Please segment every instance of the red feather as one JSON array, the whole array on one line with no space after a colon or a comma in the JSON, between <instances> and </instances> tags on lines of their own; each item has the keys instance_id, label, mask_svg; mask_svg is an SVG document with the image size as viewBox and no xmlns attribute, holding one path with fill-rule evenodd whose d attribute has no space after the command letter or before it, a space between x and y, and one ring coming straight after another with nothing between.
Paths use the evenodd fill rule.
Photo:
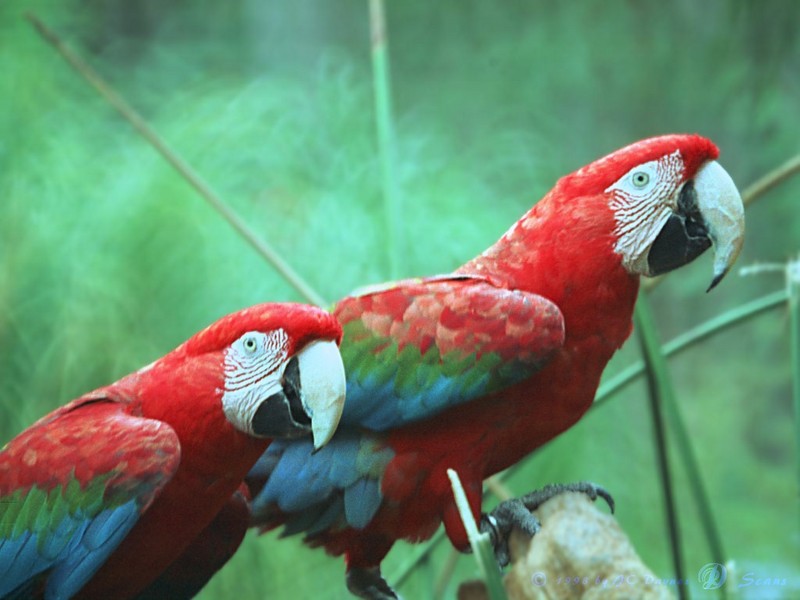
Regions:
<instances>
[{"instance_id":1,"label":"red feather","mask_svg":"<svg viewBox=\"0 0 800 600\"><path fill-rule=\"evenodd\" d=\"M235 550L246 528L248 511L245 499L235 496L249 470L271 441L253 437L234 428L223 413L222 396L225 385L223 364L226 349L246 332L284 330L289 338L288 351L290 357L312 340L341 340L341 329L333 316L318 308L297 304L262 304L224 317L154 363L106 387L85 395L46 416L11 441L0 453L0 497L36 487L46 492L76 478L82 489L93 482L105 482L103 503L111 508L135 500L141 515L131 530L78 594L79 598L133 598L175 563L188 548L203 555L182 558L160 581L162 585L184 585L187 565L204 570L188 583L200 586ZM41 576L45 586L48 574L45 570ZM102 537L92 543L107 543Z\"/></svg>"},{"instance_id":2,"label":"red feather","mask_svg":"<svg viewBox=\"0 0 800 600\"><path fill-rule=\"evenodd\" d=\"M251 467L271 442L249 436L235 429L225 417L221 407L221 394L223 387L223 350L247 331L269 331L282 327L290 337L290 355L311 339L341 339L341 329L331 316L318 308L297 304L261 304L224 317L191 338L187 342L146 369L121 382L131 386L144 416L166 422L176 433L180 442L181 461L176 473L157 499L81 593L83 598L124 597L134 591L138 591L155 579L171 564L180 557L229 502Z\"/></svg>"},{"instance_id":3,"label":"red feather","mask_svg":"<svg viewBox=\"0 0 800 600\"><path fill-rule=\"evenodd\" d=\"M471 402L447 410L427 420L388 431L382 439L395 453L381 480L382 506L365 529L335 528L313 535L309 543L325 546L330 553L346 555L348 567L376 568L397 538L416 541L429 537L442 521L453 545L464 550L469 542L455 507L446 470L451 467L459 473L476 519L480 513L482 480L512 465L577 422L591 404L607 361L630 335L639 279L625 271L614 248L616 222L604 190L635 166L680 149L684 164L683 179L691 178L702 163L717 157L718 151L712 142L696 135L661 137L637 143L564 177L491 248L456 271L455 275L488 279L495 287L534 293L553 302L564 317L564 346L531 378ZM398 344L413 343L425 348L430 342L422 326L415 326L407 311L415 294L415 281L401 282L393 293L342 301L335 310L343 325L359 318L377 331L396 335ZM458 303L457 289L438 315L438 325L453 331L453 348L465 343L464 336L485 334L491 340L522 329L512 310L504 332L494 328L475 331L474 322L449 307ZM494 310L489 299L474 304L475 313ZM534 330L526 342L534 353L538 343Z\"/></svg>"}]
</instances>

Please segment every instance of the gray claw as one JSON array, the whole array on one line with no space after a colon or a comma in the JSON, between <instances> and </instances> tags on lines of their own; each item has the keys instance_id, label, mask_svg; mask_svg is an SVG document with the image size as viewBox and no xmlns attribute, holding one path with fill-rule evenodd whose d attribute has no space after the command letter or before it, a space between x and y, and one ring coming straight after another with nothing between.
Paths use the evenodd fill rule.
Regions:
<instances>
[{"instance_id":1,"label":"gray claw","mask_svg":"<svg viewBox=\"0 0 800 600\"><path fill-rule=\"evenodd\" d=\"M530 493L524 496L520 499L528 510L533 511L550 499L565 492L574 492L586 494L593 502L599 497L604 499L608 505L612 514L614 513L615 505L613 498L609 492L601 486L590 482L585 481L566 484L550 484L541 489Z\"/></svg>"},{"instance_id":2,"label":"gray claw","mask_svg":"<svg viewBox=\"0 0 800 600\"><path fill-rule=\"evenodd\" d=\"M480 523L480 532L489 534L498 564L502 568L508 565L510 561L508 542L513 529L517 528L532 538L542 528L538 520L525 505L521 499L511 499L501 503L488 514L483 514Z\"/></svg>"},{"instance_id":3,"label":"gray claw","mask_svg":"<svg viewBox=\"0 0 800 600\"><path fill-rule=\"evenodd\" d=\"M551 498L566 492L576 492L585 494L593 501L600 497L605 500L613 515L615 504L612 495L604 488L590 482L578 482L567 484L550 484L539 490L534 491L520 498L503 501L489 513L484 513L481 518L479 529L483 533L488 533L495 552L498 565L502 568L508 565L510 561L508 542L513 529L517 528L532 538L541 528L541 524L532 512Z\"/></svg>"}]
</instances>

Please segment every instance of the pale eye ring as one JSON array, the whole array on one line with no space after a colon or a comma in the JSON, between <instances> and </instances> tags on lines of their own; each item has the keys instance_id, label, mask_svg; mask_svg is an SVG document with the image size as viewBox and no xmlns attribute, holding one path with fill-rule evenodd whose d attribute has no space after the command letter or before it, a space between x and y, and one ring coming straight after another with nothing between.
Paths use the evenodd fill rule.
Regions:
<instances>
[{"instance_id":1,"label":"pale eye ring","mask_svg":"<svg viewBox=\"0 0 800 600\"><path fill-rule=\"evenodd\" d=\"M248 336L243 339L242 344L245 351L249 356L256 352L258 345L257 340L252 336Z\"/></svg>"},{"instance_id":2,"label":"pale eye ring","mask_svg":"<svg viewBox=\"0 0 800 600\"><path fill-rule=\"evenodd\" d=\"M649 176L645 171L640 171L633 174L631 179L634 186L635 187L640 189L645 187L649 182Z\"/></svg>"}]
</instances>

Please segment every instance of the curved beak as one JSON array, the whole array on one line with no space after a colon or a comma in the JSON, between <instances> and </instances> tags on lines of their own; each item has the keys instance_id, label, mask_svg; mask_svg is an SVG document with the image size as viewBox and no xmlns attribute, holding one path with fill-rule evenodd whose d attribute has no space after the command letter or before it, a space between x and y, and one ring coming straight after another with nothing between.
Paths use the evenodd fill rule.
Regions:
<instances>
[{"instance_id":1,"label":"curved beak","mask_svg":"<svg viewBox=\"0 0 800 600\"><path fill-rule=\"evenodd\" d=\"M715 254L713 279L707 291L716 286L728 272L740 253L744 239L745 224L743 203L736 187L729 174L715 161L711 161L700 169L694 180L701 212L705 219L708 229L708 234L714 247Z\"/></svg>"},{"instance_id":2,"label":"curved beak","mask_svg":"<svg viewBox=\"0 0 800 600\"><path fill-rule=\"evenodd\" d=\"M304 409L311 419L311 426L315 450L325 445L332 437L338 425L344 407L346 387L345 371L340 352L335 342L314 342L300 352L298 358L301 376L301 398Z\"/></svg>"},{"instance_id":3,"label":"curved beak","mask_svg":"<svg viewBox=\"0 0 800 600\"><path fill-rule=\"evenodd\" d=\"M714 247L713 279L707 291L716 286L728 272L738 256L744 240L744 209L740 195L729 174L715 161L710 161L699 169L694 178L683 185L678 194L676 210L669 218L651 247L647 257L650 274L655 275L667 272L692 261L710 246Z\"/></svg>"},{"instance_id":4,"label":"curved beak","mask_svg":"<svg viewBox=\"0 0 800 600\"><path fill-rule=\"evenodd\" d=\"M344 368L340 352L334 341L317 341L309 344L289 360L283 374L281 388L263 401L253 415L251 426L254 434L261 437L282 438L299 437L311 431L315 450L325 445L332 437L337 427L344 407L346 384Z\"/></svg>"}]
</instances>

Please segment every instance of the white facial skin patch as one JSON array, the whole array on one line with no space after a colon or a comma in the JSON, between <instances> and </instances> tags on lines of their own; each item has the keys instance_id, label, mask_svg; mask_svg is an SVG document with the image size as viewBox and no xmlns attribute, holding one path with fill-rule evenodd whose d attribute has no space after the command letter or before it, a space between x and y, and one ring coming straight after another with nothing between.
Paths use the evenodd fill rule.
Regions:
<instances>
[{"instance_id":1,"label":"white facial skin patch","mask_svg":"<svg viewBox=\"0 0 800 600\"><path fill-rule=\"evenodd\" d=\"M680 151L676 152L636 166L604 191L613 194L609 205L614 212L617 224L615 233L619 237L614 250L623 256L623 264L629 272L648 275L647 252L670 216L676 208L677 192L681 184L684 167Z\"/></svg>"},{"instance_id":2,"label":"white facial skin patch","mask_svg":"<svg viewBox=\"0 0 800 600\"><path fill-rule=\"evenodd\" d=\"M222 399L223 410L227 418L238 430L252 435L252 421L256 411L264 400L273 394L281 391L281 379L288 355L288 336L282 328L268 333L253 331L245 333L229 347L225 354L224 363L224 389Z\"/></svg>"}]
</instances>

